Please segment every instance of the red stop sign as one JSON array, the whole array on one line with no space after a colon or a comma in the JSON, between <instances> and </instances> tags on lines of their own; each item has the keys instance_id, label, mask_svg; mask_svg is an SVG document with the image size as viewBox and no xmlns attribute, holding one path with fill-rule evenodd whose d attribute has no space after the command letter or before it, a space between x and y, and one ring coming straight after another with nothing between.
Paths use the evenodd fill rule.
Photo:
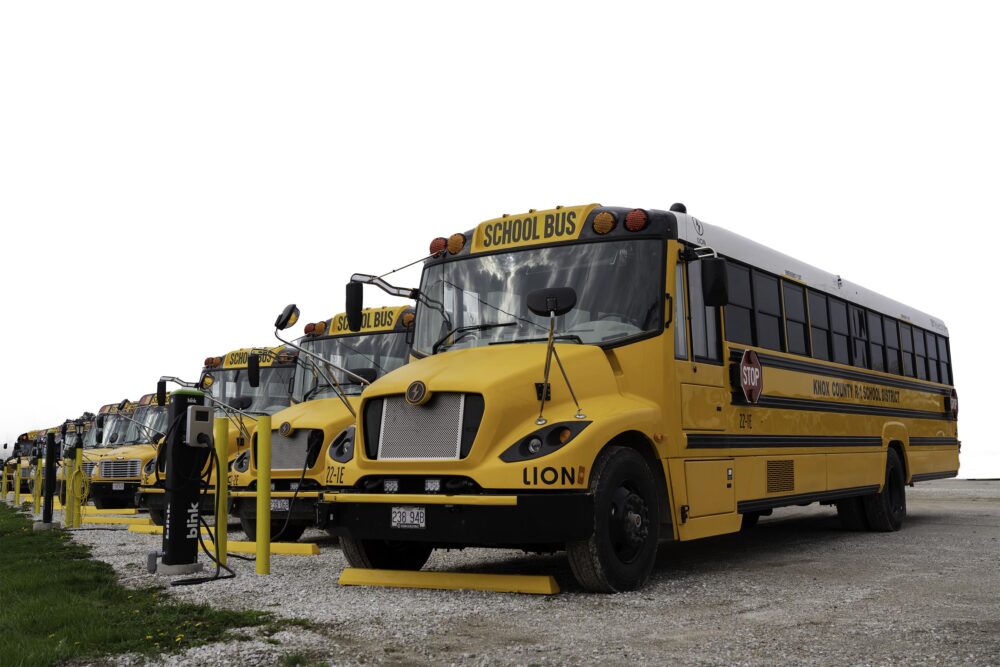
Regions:
<instances>
[{"instance_id":1,"label":"red stop sign","mask_svg":"<svg viewBox=\"0 0 1000 667\"><path fill-rule=\"evenodd\" d=\"M755 351L751 350L745 350L741 359L740 366L740 381L743 392L747 402L753 404L757 403L761 395L763 388L763 376L761 364Z\"/></svg>"}]
</instances>

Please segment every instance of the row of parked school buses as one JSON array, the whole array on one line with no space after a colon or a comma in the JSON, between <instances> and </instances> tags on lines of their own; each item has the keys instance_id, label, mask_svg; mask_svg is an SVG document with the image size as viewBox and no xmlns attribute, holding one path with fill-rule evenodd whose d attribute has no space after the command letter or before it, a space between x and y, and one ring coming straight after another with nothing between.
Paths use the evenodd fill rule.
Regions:
<instances>
[{"instance_id":1,"label":"row of parked school buses","mask_svg":"<svg viewBox=\"0 0 1000 667\"><path fill-rule=\"evenodd\" d=\"M637 588L647 581L661 540L688 540L745 530L778 507L818 503L835 505L846 529L898 531L906 514L905 486L958 474L957 402L947 327L940 320L688 215L682 204L667 211L605 207L596 204L503 216L431 243L419 287L399 287L368 273L350 276L346 313L306 325L303 336L271 348L243 348L205 361L198 384L230 419L227 485L234 492L230 508L252 540L256 530L256 415L272 415L272 539L295 540L311 525L338 535L347 560L357 568L420 569L435 548L500 547L543 552L565 550L577 581L588 590L611 592ZM77 420L70 433L83 441L89 496L98 507L138 506L162 523L166 408L147 396L102 407L93 420ZM412 306L363 309L364 285L413 300ZM277 331L295 327L299 311L290 305L275 323ZM876 259L898 273L903 262L881 254ZM209 479L206 511L218 479Z\"/></svg>"}]
</instances>

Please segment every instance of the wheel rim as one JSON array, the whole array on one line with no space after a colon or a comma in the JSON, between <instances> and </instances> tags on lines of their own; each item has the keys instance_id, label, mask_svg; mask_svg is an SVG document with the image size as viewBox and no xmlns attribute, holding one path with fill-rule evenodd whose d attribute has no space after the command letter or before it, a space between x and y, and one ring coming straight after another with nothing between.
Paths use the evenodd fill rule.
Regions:
<instances>
[{"instance_id":1,"label":"wheel rim","mask_svg":"<svg viewBox=\"0 0 1000 667\"><path fill-rule=\"evenodd\" d=\"M635 490L629 481L625 481L616 489L612 495L609 511L609 521L611 545L616 556L622 563L630 563L638 557L649 537L649 510L644 498Z\"/></svg>"}]
</instances>

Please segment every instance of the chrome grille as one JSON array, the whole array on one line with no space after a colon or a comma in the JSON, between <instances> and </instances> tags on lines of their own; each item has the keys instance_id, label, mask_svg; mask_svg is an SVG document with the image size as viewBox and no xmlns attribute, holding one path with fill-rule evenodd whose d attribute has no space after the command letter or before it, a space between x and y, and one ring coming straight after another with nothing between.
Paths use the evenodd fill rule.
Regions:
<instances>
[{"instance_id":1,"label":"chrome grille","mask_svg":"<svg viewBox=\"0 0 1000 667\"><path fill-rule=\"evenodd\" d=\"M378 448L378 460L457 460L460 454L465 394L457 393L440 393L432 396L426 404L417 406L407 403L402 395L384 397Z\"/></svg>"},{"instance_id":2,"label":"chrome grille","mask_svg":"<svg viewBox=\"0 0 1000 667\"><path fill-rule=\"evenodd\" d=\"M83 462L82 466L83 468L83 472L85 476L90 477L96 465L96 462Z\"/></svg>"},{"instance_id":3,"label":"chrome grille","mask_svg":"<svg viewBox=\"0 0 1000 667\"><path fill-rule=\"evenodd\" d=\"M290 470L301 471L305 463L308 452L308 441L311 429L301 429L296 431L289 437L282 436L277 430L272 431L271 442L271 470Z\"/></svg>"},{"instance_id":4,"label":"chrome grille","mask_svg":"<svg viewBox=\"0 0 1000 667\"><path fill-rule=\"evenodd\" d=\"M140 474L141 462L137 459L131 459L129 460L106 460L100 462L100 476L103 478L115 479L126 478L138 478Z\"/></svg>"}]
</instances>

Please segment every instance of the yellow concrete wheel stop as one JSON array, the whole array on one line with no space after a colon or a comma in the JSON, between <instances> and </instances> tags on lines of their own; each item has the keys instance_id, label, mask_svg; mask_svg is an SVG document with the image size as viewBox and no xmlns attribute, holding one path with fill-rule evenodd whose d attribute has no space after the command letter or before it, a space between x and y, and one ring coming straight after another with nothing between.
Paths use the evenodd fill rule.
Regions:
<instances>
[{"instance_id":1,"label":"yellow concrete wheel stop","mask_svg":"<svg viewBox=\"0 0 1000 667\"><path fill-rule=\"evenodd\" d=\"M491 574L371 569L359 568L345 568L342 572L339 581L339 585L371 586L450 590L470 590L519 593L543 595L552 595L561 592L557 583L552 576Z\"/></svg>"}]
</instances>

